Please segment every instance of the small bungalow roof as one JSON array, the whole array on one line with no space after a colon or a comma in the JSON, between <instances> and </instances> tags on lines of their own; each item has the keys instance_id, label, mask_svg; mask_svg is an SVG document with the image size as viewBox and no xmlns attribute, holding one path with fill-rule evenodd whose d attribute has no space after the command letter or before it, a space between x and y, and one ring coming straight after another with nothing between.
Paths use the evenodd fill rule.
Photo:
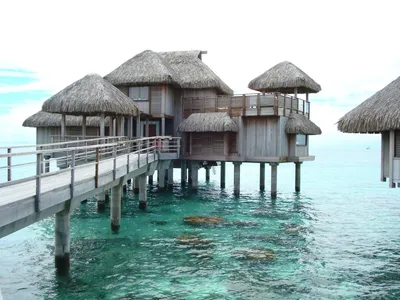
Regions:
<instances>
[{"instance_id":1,"label":"small bungalow roof","mask_svg":"<svg viewBox=\"0 0 400 300\"><path fill-rule=\"evenodd\" d=\"M254 79L249 82L248 88L262 92L277 92L293 94L296 87L298 93L316 93L321 90L321 86L299 68L290 62L285 61L276 65Z\"/></svg>"},{"instance_id":2,"label":"small bungalow roof","mask_svg":"<svg viewBox=\"0 0 400 300\"><path fill-rule=\"evenodd\" d=\"M62 118L61 114L51 113L40 111L28 117L22 124L25 127L61 127L61 118ZM83 116L76 116L66 115L66 127L75 126L82 126L82 122ZM86 126L91 127L100 127L100 117L88 117L86 120ZM107 118L105 121L105 126L109 126Z\"/></svg>"},{"instance_id":3,"label":"small bungalow roof","mask_svg":"<svg viewBox=\"0 0 400 300\"><path fill-rule=\"evenodd\" d=\"M118 115L132 115L136 116L139 114L139 110L133 101L117 88L97 74L89 74L73 83L62 90L45 101L42 106L42 111L53 113L59 113L69 115L76 115L97 116L101 114L117 116Z\"/></svg>"},{"instance_id":4,"label":"small bungalow roof","mask_svg":"<svg viewBox=\"0 0 400 300\"><path fill-rule=\"evenodd\" d=\"M319 135L322 133L320 128L314 123L305 116L298 114L292 113L289 115L289 119L286 124L285 131L288 134L294 134L315 135Z\"/></svg>"},{"instance_id":5,"label":"small bungalow roof","mask_svg":"<svg viewBox=\"0 0 400 300\"><path fill-rule=\"evenodd\" d=\"M186 119L181 122L178 127L178 131L183 132L237 132L238 128L237 124L232 120L226 112L221 113L196 113L192 114Z\"/></svg>"}]
</instances>

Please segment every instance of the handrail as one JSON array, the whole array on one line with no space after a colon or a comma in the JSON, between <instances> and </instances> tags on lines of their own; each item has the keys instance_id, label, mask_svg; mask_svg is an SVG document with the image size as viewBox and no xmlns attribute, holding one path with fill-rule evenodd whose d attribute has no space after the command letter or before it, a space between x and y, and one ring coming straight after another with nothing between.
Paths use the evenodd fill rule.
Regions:
<instances>
[{"instance_id":1,"label":"handrail","mask_svg":"<svg viewBox=\"0 0 400 300\"><path fill-rule=\"evenodd\" d=\"M35 204L35 211L40 212L42 178L70 170L70 197L74 197L76 173L77 168L94 165L94 172L95 187L98 187L99 166L100 162L111 158L113 161L112 169L113 175L113 180L117 179L117 169L119 169L117 161L118 157L126 155L126 169L127 175L130 171L130 165L135 161L131 159L132 154L137 156L137 168L142 167L143 158L147 165L150 161L148 156L153 155L160 155L161 152L176 153L179 157L180 137L162 136L148 137L131 140L120 140L109 144L101 143L94 145L80 146L65 148L50 149L13 153L1 154L0 158L9 158L13 156L32 156L36 157L35 162L16 164L18 165L8 165L4 167L0 167L0 170L8 169L9 173L7 177L8 182L0 183L0 187L11 185L34 179L36 181ZM36 166L35 175L26 174L25 178L12 181L11 174L11 169L23 165L29 165ZM63 164L66 168L63 170L50 171L50 161L55 161ZM65 156L44 160L44 154L55 153L62 153L66 152Z\"/></svg>"}]
</instances>

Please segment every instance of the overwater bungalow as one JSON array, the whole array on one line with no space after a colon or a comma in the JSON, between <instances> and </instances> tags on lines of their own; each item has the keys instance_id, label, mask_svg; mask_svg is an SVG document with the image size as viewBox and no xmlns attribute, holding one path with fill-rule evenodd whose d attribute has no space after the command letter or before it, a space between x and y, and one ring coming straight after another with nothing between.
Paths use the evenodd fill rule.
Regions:
<instances>
[{"instance_id":1,"label":"overwater bungalow","mask_svg":"<svg viewBox=\"0 0 400 300\"><path fill-rule=\"evenodd\" d=\"M248 86L258 93L235 95L230 87L225 83L201 60L206 51L190 51L156 52L147 49L128 60L104 77L105 81L111 83L120 94L112 90L113 95L109 99L125 97L141 111L137 114L136 123L132 119L132 108L129 112L128 105L117 103L118 113L112 115L108 123L110 127L108 133L114 133L115 127L122 128L115 133L131 137L167 135L182 137L180 159L173 162L170 167L170 184L172 181L173 167L181 167L182 181L185 182L189 172L189 181L196 190L198 169L204 166L208 175L210 166L221 163L221 186L225 187L225 162L234 163L234 194L240 193L240 165L245 162L260 164L260 189L265 189L265 163L271 164L271 194L276 197L277 187L277 168L280 163L295 163L296 176L295 189L300 191L300 166L302 162L315 160L309 153L309 135L321 134L321 129L310 120L310 107L309 94L318 92L322 89L313 79L293 64L286 61L278 64L251 81ZM48 112L77 115L83 112L88 116L100 116L100 126L104 117L100 110L91 110L91 99L95 99L98 88L102 87L100 94L111 88L103 89L104 84L97 76L94 81L86 79L71 86L80 86L76 96L68 87L45 102L42 109ZM81 108L76 111L62 104L66 92L69 97L75 97L72 106ZM58 104L56 109L49 105L50 101ZM111 119L118 115L118 125ZM305 94L305 99L300 99L297 94ZM100 130L100 136L104 135L105 131ZM164 185L161 178L160 188ZM37 127L35 123L27 123Z\"/></svg>"},{"instance_id":2,"label":"overwater bungalow","mask_svg":"<svg viewBox=\"0 0 400 300\"><path fill-rule=\"evenodd\" d=\"M396 184L400 186L400 120L398 110L400 103L400 77L399 77L367 99L342 117L338 122L338 130L346 133L377 134L381 134L381 181L389 180L389 187L394 188Z\"/></svg>"}]
</instances>

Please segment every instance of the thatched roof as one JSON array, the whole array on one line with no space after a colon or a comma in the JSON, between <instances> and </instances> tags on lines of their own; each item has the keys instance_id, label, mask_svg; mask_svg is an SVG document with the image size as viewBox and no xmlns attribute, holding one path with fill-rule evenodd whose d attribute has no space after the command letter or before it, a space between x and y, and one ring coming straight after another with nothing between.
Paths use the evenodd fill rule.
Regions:
<instances>
[{"instance_id":1,"label":"thatched roof","mask_svg":"<svg viewBox=\"0 0 400 300\"><path fill-rule=\"evenodd\" d=\"M396 130L400 130L400 76L381 90L377 92L342 117L338 122L338 130L349 133L375 133L385 131Z\"/></svg>"},{"instance_id":2,"label":"thatched roof","mask_svg":"<svg viewBox=\"0 0 400 300\"><path fill-rule=\"evenodd\" d=\"M196 113L192 114L186 119L180 123L178 127L178 131L183 132L237 132L238 128L236 124L229 116L226 112L221 113Z\"/></svg>"},{"instance_id":3,"label":"thatched roof","mask_svg":"<svg viewBox=\"0 0 400 300\"><path fill-rule=\"evenodd\" d=\"M200 58L201 56L201 51L197 50L198 51L185 51L163 52L159 53L169 64L179 76L179 83L182 88L193 89L198 89L215 88L222 94L233 95L233 90L220 79Z\"/></svg>"},{"instance_id":4,"label":"thatched roof","mask_svg":"<svg viewBox=\"0 0 400 300\"><path fill-rule=\"evenodd\" d=\"M294 94L294 88L297 88L297 93L318 93L321 89L320 85L299 68L293 64L287 61L285 61L276 65L251 81L248 86L251 89L256 90L262 92L276 92Z\"/></svg>"},{"instance_id":5,"label":"thatched roof","mask_svg":"<svg viewBox=\"0 0 400 300\"><path fill-rule=\"evenodd\" d=\"M172 84L182 88L199 89L211 88L216 89L222 94L233 94L233 91L204 63L201 59L201 54L205 52L197 50L193 51L155 52L147 50L138 54L124 63L112 72L105 76L105 79L117 86L133 86L165 84Z\"/></svg>"},{"instance_id":6,"label":"thatched roof","mask_svg":"<svg viewBox=\"0 0 400 300\"><path fill-rule=\"evenodd\" d=\"M160 55L150 50L145 50L127 61L106 76L105 79L116 86L133 86L161 84L174 84L179 85L179 78L175 71Z\"/></svg>"},{"instance_id":7,"label":"thatched roof","mask_svg":"<svg viewBox=\"0 0 400 300\"><path fill-rule=\"evenodd\" d=\"M292 113L289 115L289 119L286 124L285 131L288 134L294 134L315 135L319 135L322 133L320 128L314 123L305 116L298 114Z\"/></svg>"},{"instance_id":8,"label":"thatched roof","mask_svg":"<svg viewBox=\"0 0 400 300\"><path fill-rule=\"evenodd\" d=\"M25 127L61 127L61 114L50 113L41 111L39 111L25 120L22 125ZM74 116L66 115L66 127L73 126L82 126L82 116ZM100 117L87 117L86 122L87 127L100 127ZM109 126L107 117L105 120L105 126Z\"/></svg>"},{"instance_id":9,"label":"thatched roof","mask_svg":"<svg viewBox=\"0 0 400 300\"><path fill-rule=\"evenodd\" d=\"M132 100L117 88L104 79L100 75L94 74L89 74L68 86L48 99L43 103L42 110L51 113L63 113L69 115L78 115L97 116L101 113L105 113L105 115L138 115L139 110Z\"/></svg>"}]
</instances>

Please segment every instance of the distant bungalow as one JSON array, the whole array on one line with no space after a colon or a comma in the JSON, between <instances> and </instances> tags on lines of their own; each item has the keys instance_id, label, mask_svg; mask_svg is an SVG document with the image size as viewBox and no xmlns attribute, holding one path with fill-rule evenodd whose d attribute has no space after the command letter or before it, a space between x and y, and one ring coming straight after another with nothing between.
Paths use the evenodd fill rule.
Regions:
<instances>
[{"instance_id":1,"label":"distant bungalow","mask_svg":"<svg viewBox=\"0 0 400 300\"><path fill-rule=\"evenodd\" d=\"M187 171L189 169L189 181L196 190L198 169L204 166L209 173L209 166L221 162L221 186L225 187L225 162L234 162L234 193L238 194L240 190L240 165L244 162L260 163L260 190L265 188L265 163L271 164L271 194L276 197L277 187L277 167L279 163L292 162L296 164L296 191L300 191L300 164L305 161L314 160L314 156L309 155L309 135L321 134L321 129L310 120L310 109L309 94L318 92L322 89L314 80L293 64L286 61L278 64L251 81L248 87L261 93L244 95L234 95L232 90L201 60L206 51L191 51L157 52L146 50L130 59L103 78L95 74L84 77L53 96L43 104L42 111L28 118L23 125L37 128L37 144L52 142L55 135L65 139L69 136L104 136L125 135L130 138L146 136L182 136L181 158L173 163L170 168L181 167L182 173L182 181L186 181ZM298 94L305 94L304 100L298 98ZM74 101L64 101L68 98Z\"/></svg>"},{"instance_id":2,"label":"distant bungalow","mask_svg":"<svg viewBox=\"0 0 400 300\"><path fill-rule=\"evenodd\" d=\"M400 117L399 113L400 101L400 76L381 90L377 92L345 115L338 121L338 130L347 133L381 133L381 181L389 180L389 187L394 188L396 183L400 185Z\"/></svg>"}]
</instances>

